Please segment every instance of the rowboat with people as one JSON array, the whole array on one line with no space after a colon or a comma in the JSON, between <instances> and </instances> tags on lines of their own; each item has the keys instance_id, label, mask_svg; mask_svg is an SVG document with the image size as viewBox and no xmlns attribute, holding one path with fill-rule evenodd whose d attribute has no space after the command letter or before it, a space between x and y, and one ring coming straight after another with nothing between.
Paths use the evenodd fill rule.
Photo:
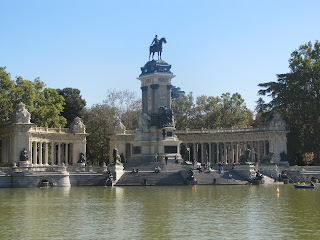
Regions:
<instances>
[{"instance_id":1,"label":"rowboat with people","mask_svg":"<svg viewBox=\"0 0 320 240\"><path fill-rule=\"evenodd\" d=\"M310 185L306 185L305 182L301 183L299 182L294 184L295 189L296 188L305 189L313 189L315 188L315 184L311 181L311 184Z\"/></svg>"}]
</instances>

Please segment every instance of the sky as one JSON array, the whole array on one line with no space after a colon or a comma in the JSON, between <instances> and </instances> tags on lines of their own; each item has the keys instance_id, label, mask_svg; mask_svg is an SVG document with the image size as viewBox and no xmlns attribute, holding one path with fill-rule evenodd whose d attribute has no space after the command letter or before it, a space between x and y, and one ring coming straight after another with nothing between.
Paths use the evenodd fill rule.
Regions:
<instances>
[{"instance_id":1,"label":"sky","mask_svg":"<svg viewBox=\"0 0 320 240\"><path fill-rule=\"evenodd\" d=\"M171 70L175 76L171 83L187 93L193 92L194 96L220 96L224 93L240 93L248 108L253 111L259 97L257 93L260 89L258 84L277 80L276 74L289 72L288 63L291 53L301 45L311 41L320 40L320 0L270 0L260 1L238 0L210 1L169 0L154 1L136 0L127 1L95 0L37 0L0 0L0 20L1 28L0 47L0 67L6 66L13 80L17 75L32 81L38 77L50 88L61 89L68 87L79 89L88 106L103 103L108 90L122 90L129 89L141 97L140 82L137 78L141 72L140 68L148 62L149 47L155 35L166 38L167 42L163 47L162 59L173 66Z\"/></svg>"}]
</instances>

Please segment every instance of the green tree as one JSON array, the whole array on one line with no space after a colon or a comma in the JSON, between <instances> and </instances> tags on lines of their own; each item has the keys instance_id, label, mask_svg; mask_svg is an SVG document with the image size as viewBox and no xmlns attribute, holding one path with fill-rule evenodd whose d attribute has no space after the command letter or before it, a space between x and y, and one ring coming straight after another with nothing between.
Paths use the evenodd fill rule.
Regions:
<instances>
[{"instance_id":1,"label":"green tree","mask_svg":"<svg viewBox=\"0 0 320 240\"><path fill-rule=\"evenodd\" d=\"M0 127L4 121L10 116L14 108L13 98L13 94L15 86L14 82L15 81L11 80L10 74L6 72L6 68L4 67L0 67Z\"/></svg>"},{"instance_id":2,"label":"green tree","mask_svg":"<svg viewBox=\"0 0 320 240\"><path fill-rule=\"evenodd\" d=\"M202 128L206 128L210 129L217 128L246 127L249 121L250 117L243 99L242 99L241 95L237 93L230 95L230 93L225 93L220 96L222 97L202 96L198 97L196 103L196 114L194 123L198 125L197 128L201 127L197 124L200 124Z\"/></svg>"},{"instance_id":3,"label":"green tree","mask_svg":"<svg viewBox=\"0 0 320 240\"><path fill-rule=\"evenodd\" d=\"M86 132L89 134L87 138L87 158L89 162L100 165L104 162L108 162L109 156L109 137L113 132L113 122L115 114L115 109L105 104L102 105L95 105L88 109L84 109L84 116L83 120L86 127Z\"/></svg>"},{"instance_id":4,"label":"green tree","mask_svg":"<svg viewBox=\"0 0 320 240\"><path fill-rule=\"evenodd\" d=\"M21 77L17 77L14 92L14 106L16 106L19 102L23 102L26 106L31 115L31 122L36 124L37 126L58 127L64 127L66 123L66 119L59 114L63 111L64 99L63 97L59 95L55 89L45 88L45 84L37 78L33 81L25 80Z\"/></svg>"},{"instance_id":5,"label":"green tree","mask_svg":"<svg viewBox=\"0 0 320 240\"><path fill-rule=\"evenodd\" d=\"M5 120L10 118L14 109L19 102L23 102L31 115L31 122L39 126L58 127L62 127L65 125L66 121L64 117L60 116L61 111L63 110L64 98L58 95L56 90L44 87L46 85L37 78L33 81L26 80L19 76L15 81L11 80L10 74L6 72L6 68L0 67L0 118L1 120L0 125Z\"/></svg>"},{"instance_id":6,"label":"green tree","mask_svg":"<svg viewBox=\"0 0 320 240\"><path fill-rule=\"evenodd\" d=\"M183 129L190 128L191 119L193 118L194 112L193 114L194 108L194 100L192 92L191 91L188 95L182 94L177 98L175 98L172 102L171 106L173 113L174 119L176 123L176 128L179 130Z\"/></svg>"},{"instance_id":7,"label":"green tree","mask_svg":"<svg viewBox=\"0 0 320 240\"><path fill-rule=\"evenodd\" d=\"M172 85L171 92L171 99L174 100L180 97L180 96L185 94L186 93L179 88L181 87L177 87Z\"/></svg>"},{"instance_id":8,"label":"green tree","mask_svg":"<svg viewBox=\"0 0 320 240\"><path fill-rule=\"evenodd\" d=\"M61 114L67 121L66 127L70 127L70 125L76 117L83 117L83 111L86 105L86 101L84 100L80 94L80 90L72 88L66 88L62 89L57 89L58 94L64 97L65 103L63 112Z\"/></svg>"},{"instance_id":9,"label":"green tree","mask_svg":"<svg viewBox=\"0 0 320 240\"><path fill-rule=\"evenodd\" d=\"M304 154L313 152L316 159L319 158L320 152L320 60L320 44L317 40L313 46L311 42L300 46L298 50L293 51L289 60L289 64L290 72L285 74L278 74L276 82L261 83L259 86L265 89L259 91L259 95L270 95L272 98L268 105L273 112L279 112L287 124L288 134L288 152L291 157L293 163L300 163Z\"/></svg>"},{"instance_id":10,"label":"green tree","mask_svg":"<svg viewBox=\"0 0 320 240\"><path fill-rule=\"evenodd\" d=\"M142 103L140 98L137 97L135 92L128 90L116 91L118 90L108 90L106 99L104 100L104 104L108 105L109 107L113 108L117 116L119 116L122 122L126 127L129 130L133 130L138 128L139 119L141 111L142 111L141 107Z\"/></svg>"}]
</instances>

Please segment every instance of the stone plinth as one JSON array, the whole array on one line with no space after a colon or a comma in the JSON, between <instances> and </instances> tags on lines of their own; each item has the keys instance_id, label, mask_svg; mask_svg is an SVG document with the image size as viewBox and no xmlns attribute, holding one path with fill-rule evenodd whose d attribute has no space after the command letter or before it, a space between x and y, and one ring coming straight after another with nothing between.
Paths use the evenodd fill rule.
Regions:
<instances>
[{"instance_id":1,"label":"stone plinth","mask_svg":"<svg viewBox=\"0 0 320 240\"><path fill-rule=\"evenodd\" d=\"M244 165L238 164L240 165L235 165L233 169L236 173L237 174L242 177L246 179L246 180L250 180L251 176L255 173L255 166L252 164L242 164Z\"/></svg>"},{"instance_id":2,"label":"stone plinth","mask_svg":"<svg viewBox=\"0 0 320 240\"><path fill-rule=\"evenodd\" d=\"M261 164L260 167L260 172L265 175L270 177L271 175L273 179L278 177L278 168L276 164L266 165Z\"/></svg>"},{"instance_id":3,"label":"stone plinth","mask_svg":"<svg viewBox=\"0 0 320 240\"><path fill-rule=\"evenodd\" d=\"M112 173L114 182L114 184L120 179L124 172L123 167L124 169L123 164L119 163L115 163L117 164L111 164L108 166L108 170Z\"/></svg>"}]
</instances>

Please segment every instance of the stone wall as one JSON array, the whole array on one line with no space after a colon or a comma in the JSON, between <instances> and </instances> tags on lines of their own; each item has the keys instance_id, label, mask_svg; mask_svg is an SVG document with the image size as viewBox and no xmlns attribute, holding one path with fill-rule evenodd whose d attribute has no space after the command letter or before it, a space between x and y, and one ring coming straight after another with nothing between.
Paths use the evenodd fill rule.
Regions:
<instances>
[{"instance_id":1,"label":"stone wall","mask_svg":"<svg viewBox=\"0 0 320 240\"><path fill-rule=\"evenodd\" d=\"M105 172L94 173L86 172L51 172L18 172L6 173L2 172L0 175L0 188L11 188L39 187L41 181L44 180L48 181L53 187L59 187L82 186L105 186L106 178L107 176Z\"/></svg>"}]
</instances>

